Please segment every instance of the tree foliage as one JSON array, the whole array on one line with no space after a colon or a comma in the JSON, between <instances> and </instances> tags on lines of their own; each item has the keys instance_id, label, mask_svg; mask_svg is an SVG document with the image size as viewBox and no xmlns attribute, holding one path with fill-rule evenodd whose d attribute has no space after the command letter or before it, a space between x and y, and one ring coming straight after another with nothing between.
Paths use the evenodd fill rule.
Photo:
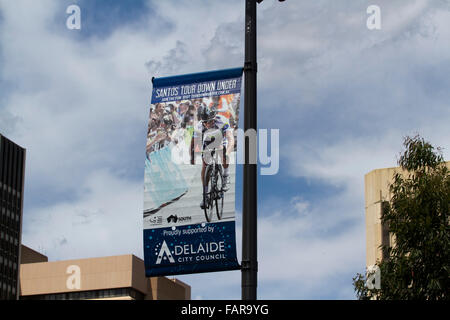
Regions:
<instances>
[{"instance_id":1,"label":"tree foliage","mask_svg":"<svg viewBox=\"0 0 450 320\"><path fill-rule=\"evenodd\" d=\"M406 137L404 141L405 150L399 157L398 163L405 173L396 173L390 186L391 200L384 207L381 217L382 223L387 224L390 233L393 237L394 245L382 247L383 252L387 258L377 262L380 272L380 288L376 289L366 283L365 277L358 273L353 279L354 288L359 299L401 300L450 300L450 219L449 213L450 193L450 176L440 149L434 147L418 135L412 138Z\"/></svg>"}]
</instances>

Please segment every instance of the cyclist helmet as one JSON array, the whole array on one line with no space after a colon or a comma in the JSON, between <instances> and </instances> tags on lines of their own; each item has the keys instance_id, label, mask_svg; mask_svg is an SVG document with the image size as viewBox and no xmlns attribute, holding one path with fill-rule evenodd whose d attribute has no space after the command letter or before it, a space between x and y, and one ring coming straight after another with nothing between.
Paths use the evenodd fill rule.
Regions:
<instances>
[{"instance_id":1,"label":"cyclist helmet","mask_svg":"<svg viewBox=\"0 0 450 320\"><path fill-rule=\"evenodd\" d=\"M172 121L173 122L170 116L168 115L164 116L163 119L164 123L168 126L172 125Z\"/></svg>"},{"instance_id":2,"label":"cyclist helmet","mask_svg":"<svg viewBox=\"0 0 450 320\"><path fill-rule=\"evenodd\" d=\"M217 110L214 108L208 109L210 108L204 107L203 106L201 113L201 120L205 121L209 121L214 119L215 118L217 114Z\"/></svg>"}]
</instances>

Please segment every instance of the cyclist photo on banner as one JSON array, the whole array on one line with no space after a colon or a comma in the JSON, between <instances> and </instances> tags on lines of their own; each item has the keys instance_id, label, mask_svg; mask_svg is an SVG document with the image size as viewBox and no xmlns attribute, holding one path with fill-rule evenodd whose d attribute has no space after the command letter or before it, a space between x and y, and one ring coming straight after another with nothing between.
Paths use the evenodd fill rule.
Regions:
<instances>
[{"instance_id":1,"label":"cyclist photo on banner","mask_svg":"<svg viewBox=\"0 0 450 320\"><path fill-rule=\"evenodd\" d=\"M151 105L148 125L144 183L144 223L146 227L163 227L215 221L223 219L234 218L234 179L235 167L229 163L235 155L235 146L234 129L237 127L240 93L156 103ZM227 200L226 193L231 191L231 195Z\"/></svg>"}]
</instances>

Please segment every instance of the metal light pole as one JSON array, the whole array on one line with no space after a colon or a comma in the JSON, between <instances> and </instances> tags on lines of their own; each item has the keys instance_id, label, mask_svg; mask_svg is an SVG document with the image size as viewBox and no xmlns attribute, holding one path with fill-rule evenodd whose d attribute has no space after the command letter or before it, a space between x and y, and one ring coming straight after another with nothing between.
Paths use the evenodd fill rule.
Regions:
<instances>
[{"instance_id":1,"label":"metal light pole","mask_svg":"<svg viewBox=\"0 0 450 320\"><path fill-rule=\"evenodd\" d=\"M257 300L257 273L258 269L257 258L257 163L250 163L250 155L256 156L256 143L251 143L246 137L245 142L245 162L243 170L243 212L242 253L241 285L242 289L242 300ZM257 110L256 106L257 98L257 80L256 31L256 10L257 0L246 0L245 39L245 62L244 66L245 78L244 93L245 91L244 110L244 127L245 133L252 129L257 130Z\"/></svg>"},{"instance_id":2,"label":"metal light pole","mask_svg":"<svg viewBox=\"0 0 450 320\"><path fill-rule=\"evenodd\" d=\"M257 300L257 274L258 270L257 251L257 144L251 145L250 141L247 137L245 140L245 162L243 170L243 219L241 276L242 300ZM246 133L249 130L257 130L257 27L257 12L256 5L264 0L246 0L245 31L245 62L244 66L245 78L244 93L245 91L244 112L244 129ZM285 0L278 0L282 2Z\"/></svg>"}]
</instances>

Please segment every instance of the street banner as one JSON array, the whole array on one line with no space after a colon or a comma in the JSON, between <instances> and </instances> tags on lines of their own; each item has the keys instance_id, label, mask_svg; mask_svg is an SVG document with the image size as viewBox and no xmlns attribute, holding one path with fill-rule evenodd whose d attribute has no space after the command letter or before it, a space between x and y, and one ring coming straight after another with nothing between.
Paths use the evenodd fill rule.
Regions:
<instances>
[{"instance_id":1,"label":"street banner","mask_svg":"<svg viewBox=\"0 0 450 320\"><path fill-rule=\"evenodd\" d=\"M235 131L238 125L241 83L243 68L223 70L153 79L153 87L148 126L144 178L143 235L144 258L147 277L231 270L239 269L236 253L235 220L235 178L236 140Z\"/></svg>"}]
</instances>

